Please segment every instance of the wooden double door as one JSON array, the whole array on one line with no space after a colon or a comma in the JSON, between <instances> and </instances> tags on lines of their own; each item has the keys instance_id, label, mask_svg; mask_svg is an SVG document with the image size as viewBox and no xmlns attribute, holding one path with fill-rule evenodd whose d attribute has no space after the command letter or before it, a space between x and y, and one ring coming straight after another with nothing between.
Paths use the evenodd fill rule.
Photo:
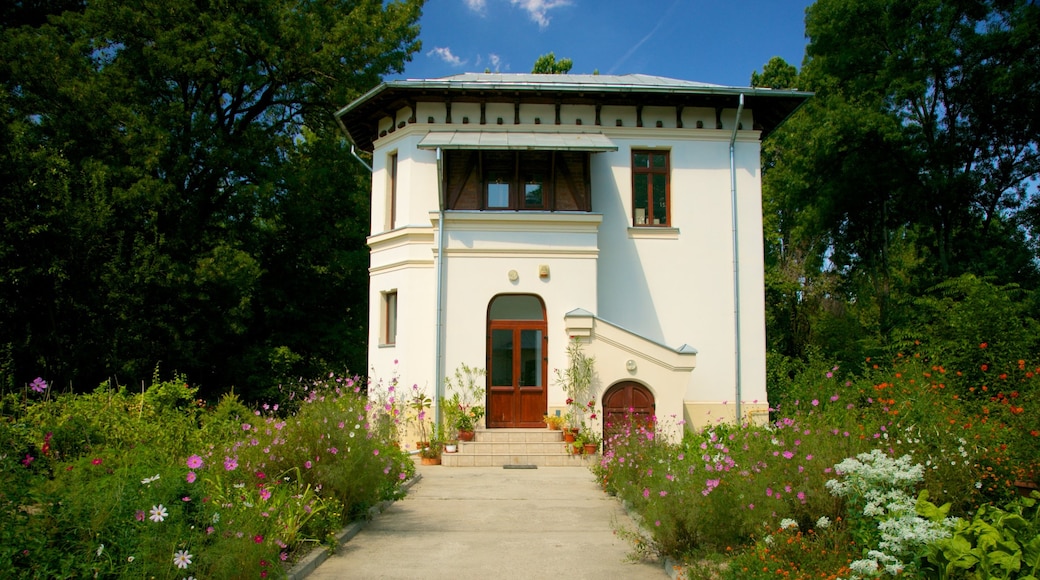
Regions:
<instances>
[{"instance_id":1,"label":"wooden double door","mask_svg":"<svg viewBox=\"0 0 1040 580\"><path fill-rule=\"evenodd\" d=\"M544 307L539 297L529 295L502 295L493 299L489 308L487 344L487 424L490 429L511 427L532 428L544 427L544 417L547 407L547 337Z\"/></svg>"}]
</instances>

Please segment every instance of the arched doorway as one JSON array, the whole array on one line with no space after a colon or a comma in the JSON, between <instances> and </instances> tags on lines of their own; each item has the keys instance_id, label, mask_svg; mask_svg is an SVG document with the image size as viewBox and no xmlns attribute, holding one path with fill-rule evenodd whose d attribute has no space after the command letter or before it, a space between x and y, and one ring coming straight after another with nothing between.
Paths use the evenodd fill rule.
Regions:
<instances>
[{"instance_id":1,"label":"arched doorway","mask_svg":"<svg viewBox=\"0 0 1040 580\"><path fill-rule=\"evenodd\" d=\"M547 409L547 367L546 363L547 341L545 310L542 300L536 295L507 294L497 296L489 303L487 321L487 424L488 428L523 427L537 428L544 427L543 417Z\"/></svg>"},{"instance_id":2,"label":"arched doorway","mask_svg":"<svg viewBox=\"0 0 1040 580\"><path fill-rule=\"evenodd\" d=\"M655 400L652 392L645 385L632 381L623 381L614 385L607 390L603 397L604 431L604 441L609 442L613 435L624 429L630 424L644 426L653 430L655 414Z\"/></svg>"}]
</instances>

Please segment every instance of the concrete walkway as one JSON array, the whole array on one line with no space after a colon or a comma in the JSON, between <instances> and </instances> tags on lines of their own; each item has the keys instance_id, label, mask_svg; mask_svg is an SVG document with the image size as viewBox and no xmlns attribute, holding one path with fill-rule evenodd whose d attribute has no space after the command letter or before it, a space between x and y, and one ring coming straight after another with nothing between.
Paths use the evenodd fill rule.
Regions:
<instances>
[{"instance_id":1,"label":"concrete walkway","mask_svg":"<svg viewBox=\"0 0 1040 580\"><path fill-rule=\"evenodd\" d=\"M308 580L357 579L529 579L556 578L585 579L666 580L669 576L660 564L626 562L630 546L612 533L617 524L633 530L634 525L617 500L601 492L587 468L506 469L500 468L451 468L439 466L420 466L421 480L412 487L407 497L383 512L310 575Z\"/></svg>"}]
</instances>

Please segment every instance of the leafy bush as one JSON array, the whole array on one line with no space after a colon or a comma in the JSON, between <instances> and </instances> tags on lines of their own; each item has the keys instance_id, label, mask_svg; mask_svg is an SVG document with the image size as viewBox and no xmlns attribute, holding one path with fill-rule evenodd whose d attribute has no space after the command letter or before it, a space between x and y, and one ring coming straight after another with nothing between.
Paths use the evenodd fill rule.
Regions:
<instances>
[{"instance_id":1,"label":"leafy bush","mask_svg":"<svg viewBox=\"0 0 1040 580\"><path fill-rule=\"evenodd\" d=\"M250 411L233 396L225 396L213 410L197 406L192 388L180 377L156 383L137 395L106 385L87 395L64 394L42 400L26 398L0 421L0 442L7 451L0 458L0 567L20 577L202 577L281 576L296 553L328 540L342 525L382 499L394 497L415 468L407 456L369 428L376 415L366 411L367 400L356 378L332 376L295 387L296 410L289 415L275 405Z\"/></svg>"}]
</instances>

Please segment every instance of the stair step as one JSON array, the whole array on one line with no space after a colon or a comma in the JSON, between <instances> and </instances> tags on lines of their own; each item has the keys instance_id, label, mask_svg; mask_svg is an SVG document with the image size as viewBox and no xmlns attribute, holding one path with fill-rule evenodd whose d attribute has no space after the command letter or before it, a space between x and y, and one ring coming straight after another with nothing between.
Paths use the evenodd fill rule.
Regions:
<instances>
[{"instance_id":1,"label":"stair step","mask_svg":"<svg viewBox=\"0 0 1040 580\"><path fill-rule=\"evenodd\" d=\"M442 453L442 465L457 467L476 467L516 465L529 465L551 467L587 467L599 460L599 455L574 455L569 448L571 444L563 442L563 434L560 430L538 429L486 429L475 432L475 441L467 442L460 441L457 453Z\"/></svg>"}]
</instances>

